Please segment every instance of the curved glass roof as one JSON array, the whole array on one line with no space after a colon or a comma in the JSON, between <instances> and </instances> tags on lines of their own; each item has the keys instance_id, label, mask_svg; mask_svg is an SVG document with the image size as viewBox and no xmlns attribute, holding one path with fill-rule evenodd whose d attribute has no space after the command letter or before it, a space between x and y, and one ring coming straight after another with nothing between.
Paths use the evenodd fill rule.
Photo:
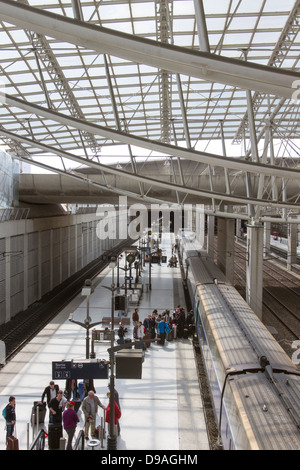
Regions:
<instances>
[{"instance_id":1,"label":"curved glass roof","mask_svg":"<svg viewBox=\"0 0 300 470\"><path fill-rule=\"evenodd\" d=\"M237 145L239 156L261 163L262 154L256 155L253 146L255 142L260 146L270 128L280 150L274 157L298 155L299 121L298 80L300 41L299 29L300 13L300 2L292 0L174 0L2 0L0 7L0 55L2 102L0 109L0 136L5 146L21 157L34 159L42 154L57 153L60 157L60 170L65 171L63 160L67 155L58 152L78 153L89 166L89 160L100 161L102 155L112 153L111 146L122 144L135 172L131 144L136 156L155 153L163 155L162 165L170 157L182 158L167 147L151 147L151 142L188 149L206 151L209 142L220 142L223 136L228 148ZM224 147L220 146L220 152L211 152L225 156ZM94 128L83 125L91 123ZM212 168L217 165L212 159Z\"/></svg>"}]
</instances>

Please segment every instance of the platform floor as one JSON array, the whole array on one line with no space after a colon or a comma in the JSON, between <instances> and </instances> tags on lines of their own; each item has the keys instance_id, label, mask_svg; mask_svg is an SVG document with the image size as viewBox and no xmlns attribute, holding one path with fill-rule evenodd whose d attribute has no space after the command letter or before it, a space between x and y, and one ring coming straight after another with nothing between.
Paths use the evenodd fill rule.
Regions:
<instances>
[{"instance_id":1,"label":"platform floor","mask_svg":"<svg viewBox=\"0 0 300 470\"><path fill-rule=\"evenodd\" d=\"M121 433L117 440L117 450L208 450L209 447L201 398L191 339L177 339L166 343L163 347L154 343L146 351L143 366L142 379L116 379L116 388L119 392L122 415L120 421ZM27 432L33 401L39 400L44 389L52 378L52 361L71 360L83 360L85 356L85 330L76 324L69 321L69 316L73 312L73 319L82 320L86 317L86 301L82 296L78 296L11 361L0 372L0 407L1 411L8 402L8 397L13 394L16 398L16 409L17 419L16 434L19 440L21 449L27 450ZM170 268L165 264L152 266L152 290L147 290L148 278L148 265L146 264L142 276L144 292L138 309L141 321L156 308L160 314L168 307L171 311L179 304L185 306L184 296L179 268ZM90 299L90 315L93 321L99 321L105 316L110 316L111 292L102 286L111 286L111 270L108 268L92 282L95 289ZM95 380L96 393L104 405L108 404L107 391L108 380ZM108 359L107 348L111 345L107 343L97 343L95 347L96 357ZM171 255L172 234L163 234L162 248L167 256ZM5 423L1 415L2 425L0 433L0 450L5 448ZM84 426L83 413L79 410L78 414L80 419L76 434ZM127 312L130 319L135 306L131 304ZM104 439L104 447L98 446L96 450L105 451L108 445ZM64 389L65 381L56 381L60 388ZM48 417L47 411L44 427L47 431ZM29 441L32 442L32 428L30 424ZM132 338L132 324L127 336ZM124 274L122 270L119 278L124 279ZM86 449L90 449L86 440Z\"/></svg>"}]
</instances>

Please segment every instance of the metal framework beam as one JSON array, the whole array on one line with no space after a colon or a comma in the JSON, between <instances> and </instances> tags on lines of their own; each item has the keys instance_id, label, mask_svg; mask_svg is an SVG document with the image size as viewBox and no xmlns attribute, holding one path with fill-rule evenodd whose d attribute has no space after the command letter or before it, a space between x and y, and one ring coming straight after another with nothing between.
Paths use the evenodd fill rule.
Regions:
<instances>
[{"instance_id":1,"label":"metal framework beam","mask_svg":"<svg viewBox=\"0 0 300 470\"><path fill-rule=\"evenodd\" d=\"M79 157L67 152L54 148L33 140L23 137L17 135L13 135L7 131L3 131L4 135L15 139L23 143L39 148L43 151L53 153L59 156L76 162L80 164L87 165L92 168L118 176L122 178L127 178L138 183L142 182L158 187L181 192L203 198L211 199L212 198L222 201L226 201L232 204L255 204L263 207L267 205L270 208L288 209L292 207L295 208L300 208L300 202L291 204L285 201L283 202L276 202L246 197L238 195L224 195L223 193L213 192L198 189L193 187L183 186L177 184L156 179L141 175L138 175L122 170ZM139 199L147 196L131 192L130 195ZM119 188L114 188L116 192L126 193L127 192ZM48 166L47 168L56 171L53 167ZM110 185L110 190L112 189Z\"/></svg>"},{"instance_id":2,"label":"metal framework beam","mask_svg":"<svg viewBox=\"0 0 300 470\"><path fill-rule=\"evenodd\" d=\"M164 44L94 25L85 23L9 0L1 0L0 5L0 16L3 21L67 42L102 53L106 53L132 61L136 63L141 63L173 72L204 79L212 82L216 82L238 87L244 89L254 90L287 98L291 98L294 90L291 85L300 77L299 73L270 67L228 58L205 52L196 51L168 44Z\"/></svg>"},{"instance_id":3,"label":"metal framework beam","mask_svg":"<svg viewBox=\"0 0 300 470\"><path fill-rule=\"evenodd\" d=\"M213 154L171 145L147 139L104 127L87 121L81 120L72 116L67 116L55 110L51 110L40 106L29 103L4 93L0 91L0 101L8 106L15 106L30 112L69 126L89 132L95 135L100 135L113 140L138 146L152 151L156 151L164 154L199 162L209 165L215 166L253 173L300 180L300 170L248 161L246 161L230 157L224 157ZM89 164L89 160L85 160L85 164ZM0 133L4 132L4 130L0 129Z\"/></svg>"}]
</instances>

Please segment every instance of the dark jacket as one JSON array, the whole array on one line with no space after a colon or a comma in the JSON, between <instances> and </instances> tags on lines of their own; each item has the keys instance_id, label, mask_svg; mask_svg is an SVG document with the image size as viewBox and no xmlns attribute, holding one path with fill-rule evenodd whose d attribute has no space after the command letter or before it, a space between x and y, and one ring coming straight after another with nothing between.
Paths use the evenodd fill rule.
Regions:
<instances>
[{"instance_id":1,"label":"dark jacket","mask_svg":"<svg viewBox=\"0 0 300 470\"><path fill-rule=\"evenodd\" d=\"M44 391L42 395L41 401L43 402L44 400L45 395L47 398L47 404L49 407L50 398L51 400L50 391L50 385L48 386L44 389ZM57 385L55 385L54 388L56 392L56 396L59 390L59 386Z\"/></svg>"},{"instance_id":2,"label":"dark jacket","mask_svg":"<svg viewBox=\"0 0 300 470\"><path fill-rule=\"evenodd\" d=\"M15 406L13 406L9 403L6 407L6 415L5 419L7 423L11 423L12 421L16 421L16 419Z\"/></svg>"}]
</instances>

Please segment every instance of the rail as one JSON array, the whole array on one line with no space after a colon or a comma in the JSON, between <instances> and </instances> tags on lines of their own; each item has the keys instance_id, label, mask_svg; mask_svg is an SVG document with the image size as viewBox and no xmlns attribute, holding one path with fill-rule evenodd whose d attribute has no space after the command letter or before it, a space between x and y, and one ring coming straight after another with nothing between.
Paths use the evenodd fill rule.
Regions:
<instances>
[{"instance_id":1,"label":"rail","mask_svg":"<svg viewBox=\"0 0 300 470\"><path fill-rule=\"evenodd\" d=\"M28 217L30 210L29 208L7 208L5 209L0 209L0 222L10 221L17 220L26 220Z\"/></svg>"},{"instance_id":2,"label":"rail","mask_svg":"<svg viewBox=\"0 0 300 470\"><path fill-rule=\"evenodd\" d=\"M78 435L76 439L75 444L73 448L73 450L84 450L84 443L85 439L84 436L84 432L85 431L81 430Z\"/></svg>"},{"instance_id":3,"label":"rail","mask_svg":"<svg viewBox=\"0 0 300 470\"><path fill-rule=\"evenodd\" d=\"M42 428L34 440L29 449L30 451L33 450L44 450L45 444L45 432Z\"/></svg>"}]
</instances>

